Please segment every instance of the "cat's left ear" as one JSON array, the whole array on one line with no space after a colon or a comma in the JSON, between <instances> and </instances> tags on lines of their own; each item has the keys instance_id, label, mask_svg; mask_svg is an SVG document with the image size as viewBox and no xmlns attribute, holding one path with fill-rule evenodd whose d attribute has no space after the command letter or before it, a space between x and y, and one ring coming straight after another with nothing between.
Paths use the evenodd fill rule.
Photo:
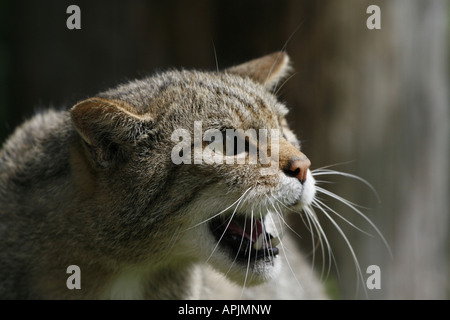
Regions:
<instances>
[{"instance_id":1,"label":"cat's left ear","mask_svg":"<svg viewBox=\"0 0 450 320\"><path fill-rule=\"evenodd\" d=\"M226 69L225 72L251 78L253 80L263 85L268 89L271 89L277 85L281 79L283 79L291 70L289 56L284 52L277 52L252 60L242 64Z\"/></svg>"},{"instance_id":2,"label":"cat's left ear","mask_svg":"<svg viewBox=\"0 0 450 320\"><path fill-rule=\"evenodd\" d=\"M80 102L73 107L70 111L72 122L76 130L85 144L94 162L103 168L110 167L119 160L127 156L129 147L134 144L139 140L145 138L147 133L153 122L150 116L137 114L130 105L122 101L117 101L94 97Z\"/></svg>"}]
</instances>

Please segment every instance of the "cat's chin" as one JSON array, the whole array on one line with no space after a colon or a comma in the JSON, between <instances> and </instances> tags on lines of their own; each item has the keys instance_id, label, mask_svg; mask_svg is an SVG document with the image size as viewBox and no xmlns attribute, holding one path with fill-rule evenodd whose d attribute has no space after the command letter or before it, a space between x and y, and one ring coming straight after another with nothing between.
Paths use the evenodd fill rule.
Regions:
<instances>
[{"instance_id":1,"label":"cat's chin","mask_svg":"<svg viewBox=\"0 0 450 320\"><path fill-rule=\"evenodd\" d=\"M281 266L282 262L280 257L276 256L269 260L254 260L246 263L244 260L235 260L225 251L218 253L214 258L211 258L209 262L214 269L225 275L227 279L242 287L249 287L261 284L276 278L278 277L281 271Z\"/></svg>"}]
</instances>

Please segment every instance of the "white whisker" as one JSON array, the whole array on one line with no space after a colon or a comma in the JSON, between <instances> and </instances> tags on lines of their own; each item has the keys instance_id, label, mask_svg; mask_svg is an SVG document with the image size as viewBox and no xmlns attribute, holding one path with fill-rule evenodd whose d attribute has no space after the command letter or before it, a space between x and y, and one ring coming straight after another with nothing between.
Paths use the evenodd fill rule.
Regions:
<instances>
[{"instance_id":1,"label":"white whisker","mask_svg":"<svg viewBox=\"0 0 450 320\"><path fill-rule=\"evenodd\" d=\"M278 213L277 209L276 209L274 204L270 198L266 195L267 198L271 204L277 214L279 221L280 219L283 223L289 229L296 235L300 238L302 238L289 224L285 221L282 215ZM291 209L291 210L295 212L295 211ZM284 234L280 235L283 236ZM276 200L278 201L277 198ZM283 233L283 230L282 231Z\"/></svg>"},{"instance_id":2,"label":"white whisker","mask_svg":"<svg viewBox=\"0 0 450 320\"><path fill-rule=\"evenodd\" d=\"M363 284L364 283L364 279L360 265L355 252L352 246L351 245L349 240L343 231L340 227L335 221L318 202L314 202L315 206L322 211L322 212L327 218L334 226L340 235L341 235L348 247L352 256L355 266L357 274L357 287L358 289L361 280ZM367 296L367 292L364 285L363 285L364 291Z\"/></svg>"},{"instance_id":3,"label":"white whisker","mask_svg":"<svg viewBox=\"0 0 450 320\"><path fill-rule=\"evenodd\" d=\"M320 192L329 196L339 201L345 205L350 208L365 220L376 232L381 239L383 243L387 249L392 259L392 257L393 257L391 249L385 238L381 232L373 222L367 217L358 209L356 207L354 204L340 196L325 189L318 187L315 188Z\"/></svg>"},{"instance_id":4,"label":"white whisker","mask_svg":"<svg viewBox=\"0 0 450 320\"><path fill-rule=\"evenodd\" d=\"M335 199L341 202L343 202L342 200L346 201L349 204L355 207L360 207L358 208L369 210L373 208L366 207L352 202L339 196L336 194L328 190L318 186L316 186L316 191L323 194ZM321 200L323 200L322 198ZM341 199L338 199L339 198Z\"/></svg>"},{"instance_id":5,"label":"white whisker","mask_svg":"<svg viewBox=\"0 0 450 320\"><path fill-rule=\"evenodd\" d=\"M280 246L283 252L283 254L285 258L286 263L294 278L301 289L304 290L303 287L297 278L293 269L289 261L288 256L286 252L286 249L281 237L279 237L280 241ZM271 202L277 216L280 217L281 215L275 207L272 202ZM270 216L274 225L275 225L271 216L270 214ZM283 222L287 225L285 221L283 219Z\"/></svg>"},{"instance_id":6,"label":"white whisker","mask_svg":"<svg viewBox=\"0 0 450 320\"><path fill-rule=\"evenodd\" d=\"M360 181L368 187L369 187L376 197L378 202L381 202L380 198L377 192L373 186L366 180L356 175L344 172L334 170L324 169L316 169L311 171L311 172L314 177L318 176L327 175L337 175L342 176Z\"/></svg>"},{"instance_id":7,"label":"white whisker","mask_svg":"<svg viewBox=\"0 0 450 320\"><path fill-rule=\"evenodd\" d=\"M315 239L316 235L314 232L313 225L310 218L308 213L305 212L305 216L308 224L306 224L303 218L303 216L300 211L299 214L304 224L309 231L311 235L312 251L312 269L316 268L315 267L316 254L317 246L320 246L324 257L323 249L323 245L321 240L321 236L320 232L317 232L317 235L319 240L316 245L316 243ZM314 227L317 231L317 229L314 225Z\"/></svg>"},{"instance_id":8,"label":"white whisker","mask_svg":"<svg viewBox=\"0 0 450 320\"><path fill-rule=\"evenodd\" d=\"M207 259L206 262L210 261L209 260L212 256L219 245L229 226L240 204L243 198L242 196L241 199L237 204L226 226L222 234L216 244L210 255Z\"/></svg>"},{"instance_id":9,"label":"white whisker","mask_svg":"<svg viewBox=\"0 0 450 320\"><path fill-rule=\"evenodd\" d=\"M333 213L348 224L357 230L368 236L373 237L374 237L373 235L358 227L347 219L341 215L324 203L324 202L317 199L315 199L315 202L320 204L323 207L327 209L331 212Z\"/></svg>"},{"instance_id":10,"label":"white whisker","mask_svg":"<svg viewBox=\"0 0 450 320\"><path fill-rule=\"evenodd\" d=\"M322 235L325 236L323 230L317 226L318 222L317 217L311 207L303 208L303 211L307 220L307 224L303 218L302 212L294 210L288 207L283 203L277 199L276 199L282 206L289 210L298 214L301 218L305 226L311 235L312 245L312 267L314 270L315 262L315 251L317 248L317 246L320 246L322 254L323 261L325 261L325 248L322 239ZM331 265L330 246L327 240L327 244L329 255L329 265L327 274L329 274L331 269ZM314 229L316 229L319 241L316 246L315 240L315 236ZM302 238L298 233L293 230L290 226L285 223L288 227L292 231L301 238ZM322 277L325 271L322 268Z\"/></svg>"},{"instance_id":11,"label":"white whisker","mask_svg":"<svg viewBox=\"0 0 450 320\"><path fill-rule=\"evenodd\" d=\"M325 247L322 241L325 241L326 246L328 254L328 269L326 275L327 278L331 271L331 264L333 260L337 268L337 265L328 239L322 227L314 210L311 206L307 206L303 208L304 211L311 220L318 233L319 237L319 242L321 247L322 257L323 262L322 267L321 277L322 279L325 272L325 261L327 261L325 257Z\"/></svg>"},{"instance_id":12,"label":"white whisker","mask_svg":"<svg viewBox=\"0 0 450 320\"><path fill-rule=\"evenodd\" d=\"M316 169L312 170L313 171L321 170L326 169L333 167L344 165L348 164L353 163L356 161L354 160L348 160L350 161L338 162L340 163L331 164L326 166L320 167Z\"/></svg>"},{"instance_id":13,"label":"white whisker","mask_svg":"<svg viewBox=\"0 0 450 320\"><path fill-rule=\"evenodd\" d=\"M244 292L246 286L248 275L248 273L250 265L250 260L251 256L250 252L248 252L248 256L247 267L245 275L245 277L243 286L240 297L241 299ZM252 235L253 231L253 209L251 212L251 218L250 231L250 235ZM252 249L251 248L251 246L249 246L248 250Z\"/></svg>"},{"instance_id":14,"label":"white whisker","mask_svg":"<svg viewBox=\"0 0 450 320\"><path fill-rule=\"evenodd\" d=\"M264 229L263 236L263 246L262 244L263 251L263 255L264 261L266 258L266 250L264 248L268 246L268 244L272 245L271 244L270 238L268 243L268 241L265 235L266 235L266 230L264 224L263 226L263 231ZM261 207L260 205L260 221L263 223L264 220L263 219ZM270 251L268 251L269 256L270 255ZM272 257L273 259L273 254Z\"/></svg>"},{"instance_id":15,"label":"white whisker","mask_svg":"<svg viewBox=\"0 0 450 320\"><path fill-rule=\"evenodd\" d=\"M238 257L241 249L242 247L243 241L245 237L244 232L241 237L241 240L236 254L229 268L225 274L225 276L227 276L229 272L230 272ZM244 230L246 230L246 227L247 219L244 219L243 231Z\"/></svg>"},{"instance_id":16,"label":"white whisker","mask_svg":"<svg viewBox=\"0 0 450 320\"><path fill-rule=\"evenodd\" d=\"M187 231L196 227L213 219L217 217L227 211L235 205L235 204L240 202L248 192L249 190L253 188L253 186L247 189L242 196L237 199L236 201L226 208L218 213L210 217L199 223L184 230L182 231Z\"/></svg>"},{"instance_id":17,"label":"white whisker","mask_svg":"<svg viewBox=\"0 0 450 320\"><path fill-rule=\"evenodd\" d=\"M281 89L290 79L296 75L297 75L297 73L293 73L293 74L288 77L288 78L283 81L283 83L277 88L275 85L276 91L272 94L277 95L278 95L278 94Z\"/></svg>"},{"instance_id":18,"label":"white whisker","mask_svg":"<svg viewBox=\"0 0 450 320\"><path fill-rule=\"evenodd\" d=\"M219 67L217 55L216 48L213 40L212 42L214 53L215 60L216 66L216 70L218 74L219 72Z\"/></svg>"}]
</instances>

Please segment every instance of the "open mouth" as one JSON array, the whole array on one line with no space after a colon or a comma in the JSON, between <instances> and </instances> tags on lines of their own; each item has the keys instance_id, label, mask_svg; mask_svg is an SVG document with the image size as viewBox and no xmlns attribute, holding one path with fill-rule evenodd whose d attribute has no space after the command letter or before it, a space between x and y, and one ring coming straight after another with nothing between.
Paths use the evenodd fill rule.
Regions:
<instances>
[{"instance_id":1,"label":"open mouth","mask_svg":"<svg viewBox=\"0 0 450 320\"><path fill-rule=\"evenodd\" d=\"M254 218L247 218L242 215L236 215L233 217L226 217L220 216L212 220L210 227L212 233L220 245L229 249L236 260L245 260L246 262L250 260L263 260L269 263L279 253L279 249L276 247L280 242L279 238L273 236L265 230L264 221Z\"/></svg>"}]
</instances>

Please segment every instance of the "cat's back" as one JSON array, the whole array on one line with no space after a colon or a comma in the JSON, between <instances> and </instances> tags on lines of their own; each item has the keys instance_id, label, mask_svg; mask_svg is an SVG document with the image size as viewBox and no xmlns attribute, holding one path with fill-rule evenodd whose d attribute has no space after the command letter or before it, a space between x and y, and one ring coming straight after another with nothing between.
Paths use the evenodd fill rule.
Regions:
<instances>
[{"instance_id":1,"label":"cat's back","mask_svg":"<svg viewBox=\"0 0 450 320\"><path fill-rule=\"evenodd\" d=\"M0 152L0 198L2 215L8 213L4 211L14 211L12 207L28 202L27 195L38 192L49 179L56 178L68 170L68 142L74 134L69 123L70 119L68 113L63 111L48 110L37 114L17 128L14 132L4 143Z\"/></svg>"},{"instance_id":2,"label":"cat's back","mask_svg":"<svg viewBox=\"0 0 450 320\"><path fill-rule=\"evenodd\" d=\"M69 125L67 112L49 110L37 114L17 128L9 138L4 142L0 152L0 297L8 299L29 297L28 283L30 280L27 276L34 267L32 255L38 248L48 222L48 214L53 211L49 207L57 207L59 201L66 201L59 196L63 186L61 182L68 173L67 141L71 139L72 134Z\"/></svg>"}]
</instances>

